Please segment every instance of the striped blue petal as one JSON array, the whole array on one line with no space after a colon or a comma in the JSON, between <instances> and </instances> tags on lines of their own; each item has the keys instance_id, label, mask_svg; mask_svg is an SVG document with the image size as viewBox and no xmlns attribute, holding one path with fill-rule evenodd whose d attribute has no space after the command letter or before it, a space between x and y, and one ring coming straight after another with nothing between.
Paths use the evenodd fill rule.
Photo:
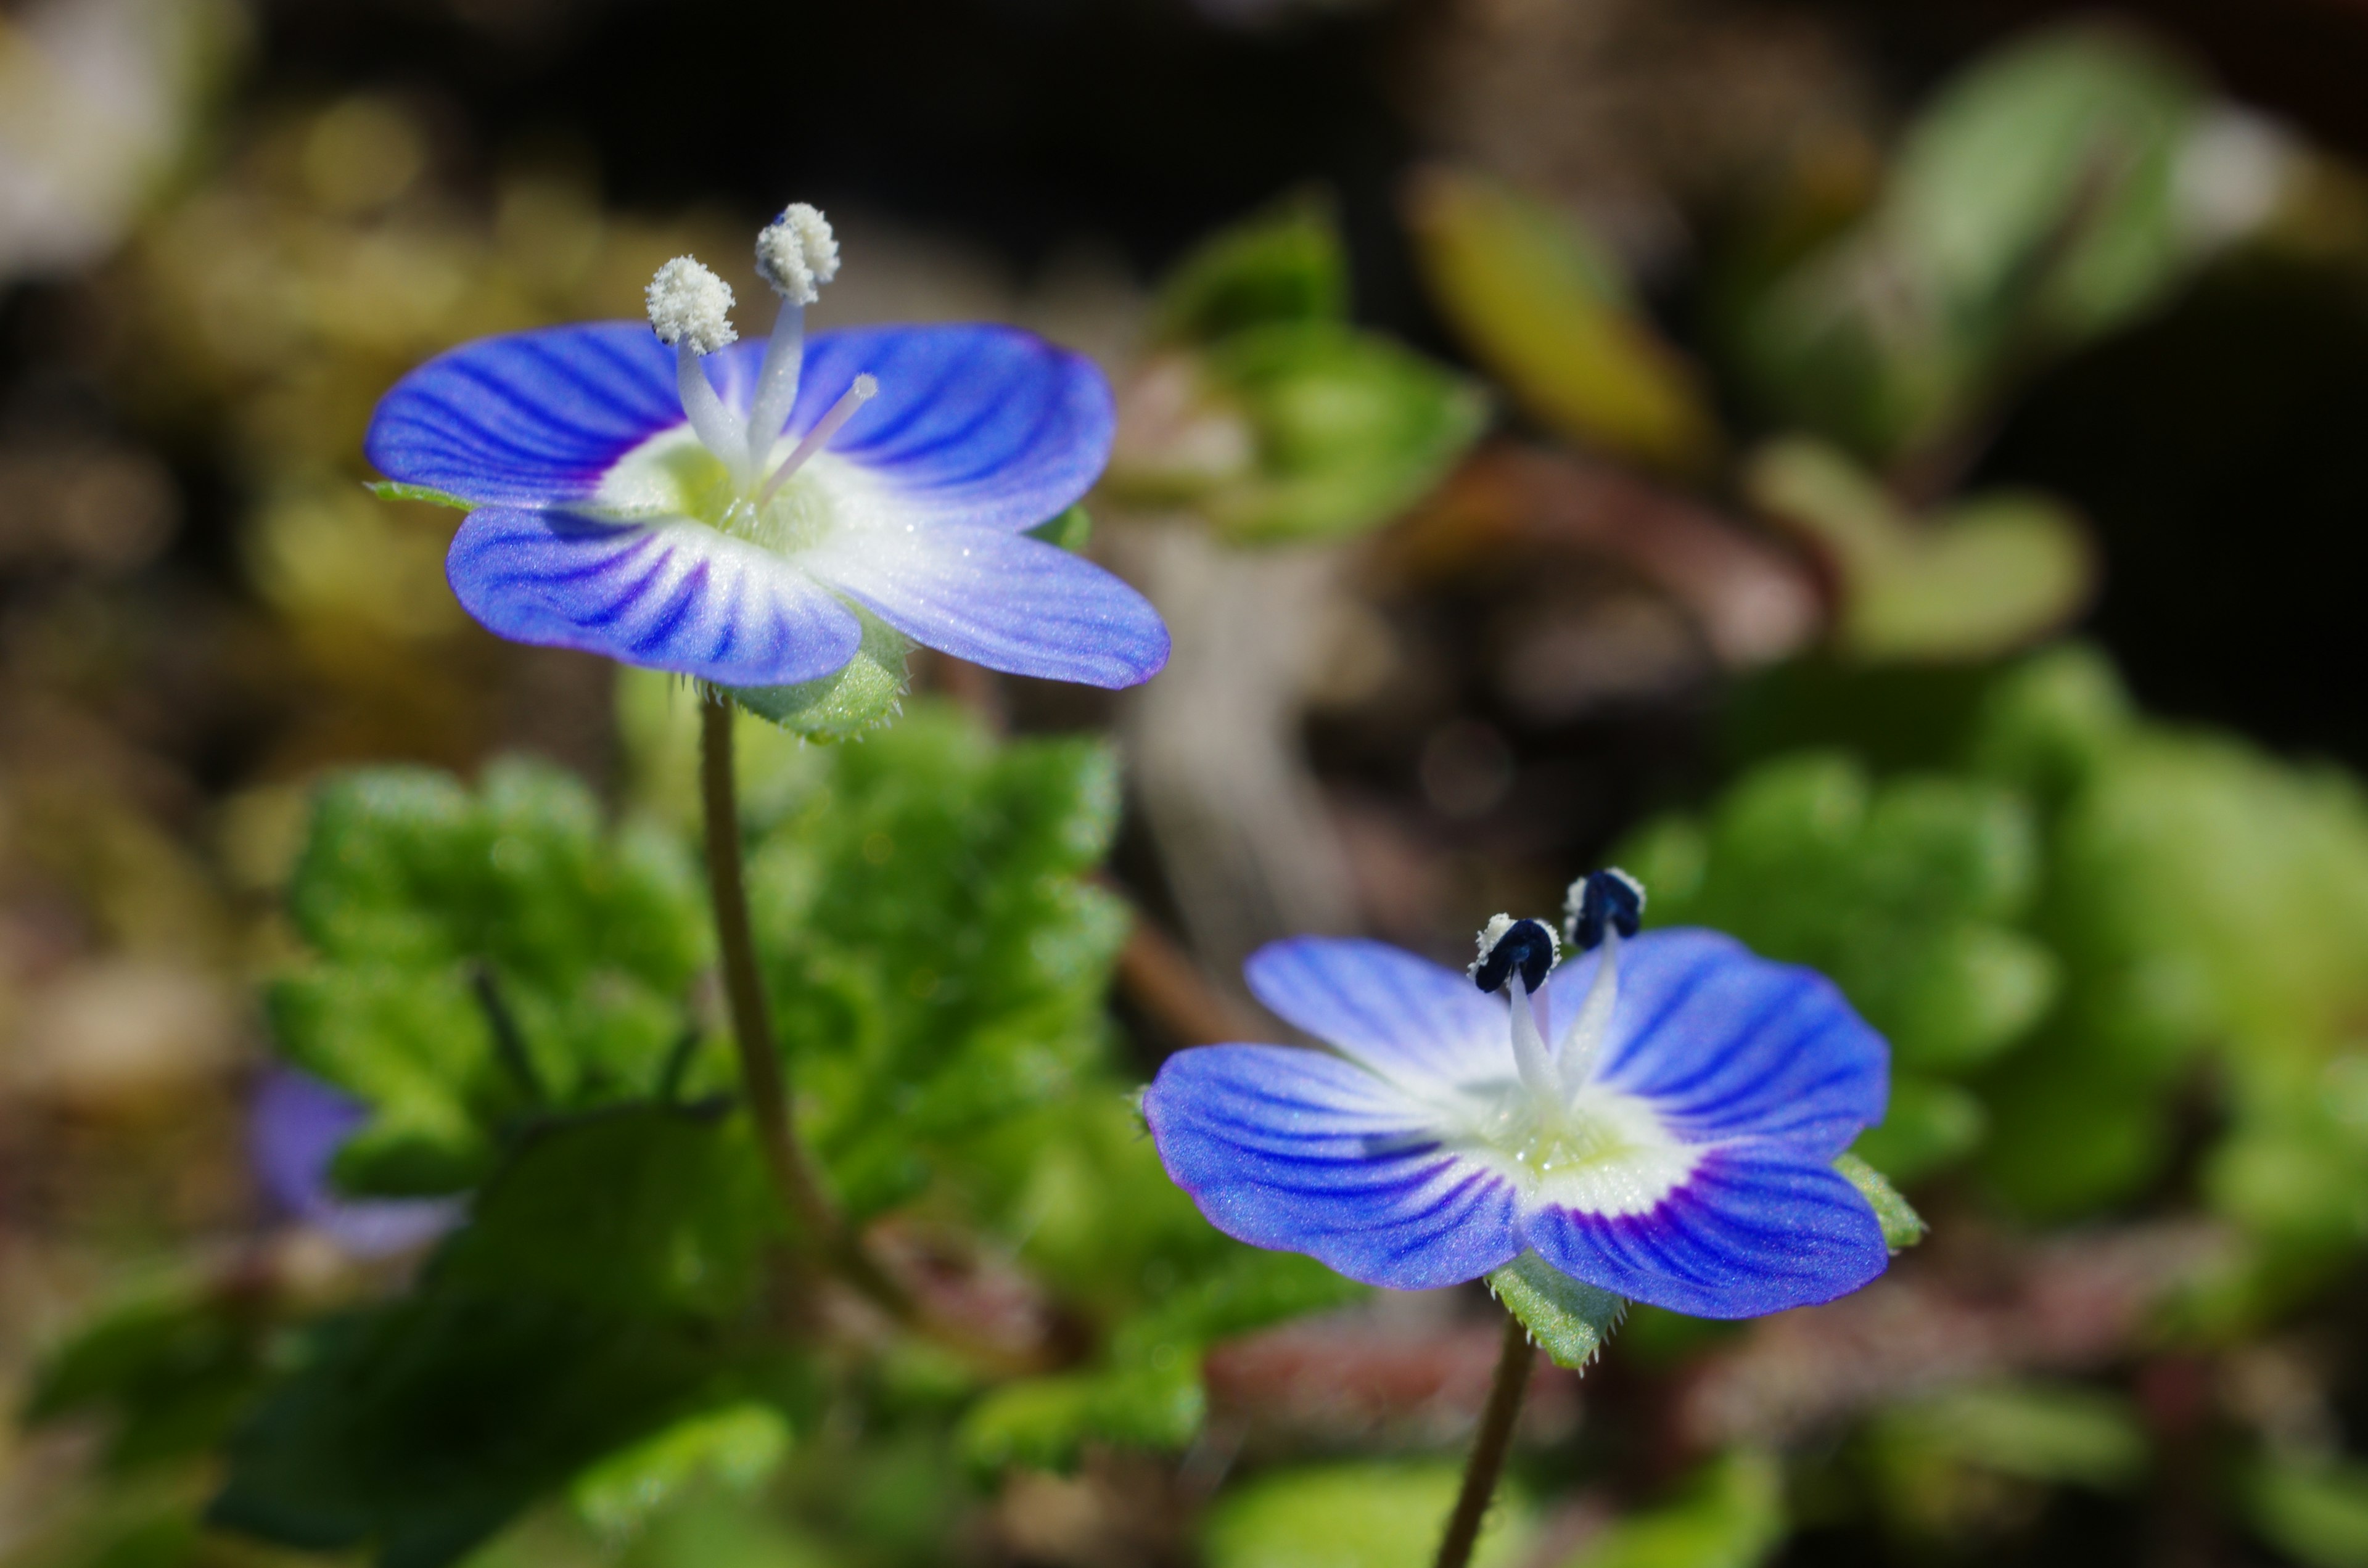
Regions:
<instances>
[{"instance_id":1,"label":"striped blue petal","mask_svg":"<svg viewBox=\"0 0 2368 1568\"><path fill-rule=\"evenodd\" d=\"M1828 981L1812 970L1759 958L1729 937L1705 929L1654 930L1622 945L1618 1001L1596 1080L1649 1102L1671 1133L1691 1143L1741 1139L1775 1140L1814 1159L1828 1159L1845 1150L1860 1131L1882 1119L1887 1098L1888 1048ZM1554 1020L1574 1019L1600 958L1600 949L1561 966L1547 983Z\"/></svg>"},{"instance_id":2,"label":"striped blue petal","mask_svg":"<svg viewBox=\"0 0 2368 1568\"><path fill-rule=\"evenodd\" d=\"M1164 665L1170 651L1167 628L1147 599L1094 563L1032 538L980 527L944 525L909 529L849 528L800 558L814 576L868 608L898 631L928 646L987 667L1014 674L1114 688L1140 684Z\"/></svg>"},{"instance_id":3,"label":"striped blue petal","mask_svg":"<svg viewBox=\"0 0 2368 1568\"><path fill-rule=\"evenodd\" d=\"M1522 1239L1550 1264L1573 1277L1623 1296L1697 1317L1745 1318L1831 1300L1861 1287L1884 1271L1889 1257L1878 1221L1862 1196L1828 1165L1780 1148L1722 1148L1706 1154L1691 1176L1645 1214L1614 1217L1539 1205L1521 1215Z\"/></svg>"},{"instance_id":4,"label":"striped blue petal","mask_svg":"<svg viewBox=\"0 0 2368 1568\"><path fill-rule=\"evenodd\" d=\"M1381 942L1367 939L1301 937L1269 943L1252 955L1245 966L1245 979L1258 1002L1287 1022L1394 1079L1456 1083L1501 1074L1509 1069L1506 1003L1480 992L1467 976Z\"/></svg>"},{"instance_id":5,"label":"striped blue petal","mask_svg":"<svg viewBox=\"0 0 2368 1568\"><path fill-rule=\"evenodd\" d=\"M1218 1229L1249 1244L1309 1254L1349 1278L1395 1289L1425 1289L1465 1281L1508 1262L1520 1251L1513 1184L1445 1147L1425 1106L1353 1062L1318 1051L1270 1046L1232 1045L1187 1050L1168 1059L1144 1097L1144 1111L1168 1174Z\"/></svg>"},{"instance_id":6,"label":"striped blue petal","mask_svg":"<svg viewBox=\"0 0 2368 1568\"><path fill-rule=\"evenodd\" d=\"M817 335L809 343L798 397L787 424L790 437L803 436L863 372L878 378L879 392L831 441L826 450L863 468L895 494L898 515L917 525L959 524L1016 531L1042 523L1074 504L1091 487L1107 462L1116 425L1108 381L1091 361L1017 329L987 324L856 328ZM756 345L734 346L747 367L755 365Z\"/></svg>"},{"instance_id":7,"label":"striped blue petal","mask_svg":"<svg viewBox=\"0 0 2368 1568\"><path fill-rule=\"evenodd\" d=\"M370 461L391 479L439 490L478 505L552 506L586 499L616 460L653 435L685 422L675 383L674 356L643 324L609 322L545 329L479 340L448 351L410 371L381 400L365 439Z\"/></svg>"},{"instance_id":8,"label":"striped blue petal","mask_svg":"<svg viewBox=\"0 0 2368 1568\"><path fill-rule=\"evenodd\" d=\"M785 685L817 678L847 665L861 640L857 617L791 562L774 552L685 518L620 524L516 507L486 506L470 514L456 536L447 560L448 578L465 608L490 631L518 642L575 649L735 686Z\"/></svg>"}]
</instances>

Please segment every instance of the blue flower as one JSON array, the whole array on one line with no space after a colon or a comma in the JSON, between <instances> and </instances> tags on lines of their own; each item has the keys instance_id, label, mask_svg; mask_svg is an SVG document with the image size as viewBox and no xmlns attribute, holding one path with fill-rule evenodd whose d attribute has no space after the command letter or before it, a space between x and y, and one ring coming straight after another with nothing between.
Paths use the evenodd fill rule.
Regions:
<instances>
[{"instance_id":1,"label":"blue flower","mask_svg":"<svg viewBox=\"0 0 2368 1568\"><path fill-rule=\"evenodd\" d=\"M273 1206L289 1217L320 1229L349 1255L372 1259L413 1250L435 1240L461 1221L464 1205L454 1199L346 1199L333 1193L328 1170L337 1151L368 1119L366 1107L324 1083L291 1070L276 1068L263 1078L250 1108L249 1141L252 1165L259 1186Z\"/></svg>"},{"instance_id":2,"label":"blue flower","mask_svg":"<svg viewBox=\"0 0 2368 1568\"><path fill-rule=\"evenodd\" d=\"M1567 1275L1622 1296L1702 1317L1743 1318L1831 1299L1864 1285L1886 1267L1887 1248L1873 1210L1830 1163L1885 1108L1888 1049L1828 982L1813 971L1760 959L1725 935L1680 927L1636 937L1635 884L1600 872L1575 887L1571 927L1602 944L1556 970L1554 936L1538 921L1493 922L1470 978L1372 940L1302 938L1269 945L1246 966L1249 987L1273 1013L1330 1046L1330 1051L1238 1043L1182 1051L1165 1062L1143 1107L1167 1172L1219 1229L1253 1245L1304 1252L1360 1282L1408 1290L1480 1278L1531 1250Z\"/></svg>"},{"instance_id":3,"label":"blue flower","mask_svg":"<svg viewBox=\"0 0 2368 1568\"><path fill-rule=\"evenodd\" d=\"M1151 605L1111 574L1026 532L1076 503L1105 466L1114 427L1110 389L1092 363L1018 330L992 325L889 326L803 336L803 308L837 268L837 244L817 211L799 205L759 235L758 267L782 299L777 325L764 347L734 342L729 286L687 256L662 267L649 289L650 324L598 323L497 336L460 347L408 373L380 403L366 441L370 459L393 480L450 495L473 508L453 540L447 573L460 600L487 629L517 641L579 649L735 687L791 686L847 666L863 636L858 609L917 642L996 670L1115 687L1144 681L1166 662L1168 635Z\"/></svg>"}]
</instances>

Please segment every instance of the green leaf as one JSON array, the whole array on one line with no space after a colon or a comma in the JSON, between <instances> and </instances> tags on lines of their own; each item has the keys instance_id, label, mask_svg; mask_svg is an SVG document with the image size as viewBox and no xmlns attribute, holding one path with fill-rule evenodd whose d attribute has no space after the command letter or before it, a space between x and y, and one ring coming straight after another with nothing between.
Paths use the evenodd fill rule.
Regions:
<instances>
[{"instance_id":1,"label":"green leaf","mask_svg":"<svg viewBox=\"0 0 2368 1568\"><path fill-rule=\"evenodd\" d=\"M690 1024L684 999L709 950L702 899L689 859L677 838L643 825L610 834L591 794L575 778L537 763L497 762L473 795L445 775L397 767L348 774L324 787L290 889L290 912L313 957L273 985L269 1000L276 1037L291 1061L367 1101L373 1118L340 1155L337 1175L352 1189L380 1193L445 1192L474 1185L491 1166L499 1138L531 1116L647 1095Z\"/></svg>"},{"instance_id":2,"label":"green leaf","mask_svg":"<svg viewBox=\"0 0 2368 1568\"><path fill-rule=\"evenodd\" d=\"M2255 1530L2280 1551L2314 1568L2368 1568L2368 1465L2292 1459L2271 1459L2255 1466L2243 1490L2244 1506Z\"/></svg>"},{"instance_id":3,"label":"green leaf","mask_svg":"<svg viewBox=\"0 0 2368 1568\"><path fill-rule=\"evenodd\" d=\"M1475 174L1435 168L1417 178L1407 206L1418 258L1440 307L1479 359L1502 381L1525 410L1548 426L1586 445L1667 471L1698 472L1722 444L1715 416L1691 369L1634 308L1614 257L1570 217Z\"/></svg>"},{"instance_id":4,"label":"green leaf","mask_svg":"<svg viewBox=\"0 0 2368 1568\"><path fill-rule=\"evenodd\" d=\"M1216 233L1179 263L1162 284L1153 306L1153 335L1156 342L1172 345L1210 344L1238 331L1270 324L1339 320L1347 314L1348 281L1346 260L1329 200L1302 195Z\"/></svg>"},{"instance_id":5,"label":"green leaf","mask_svg":"<svg viewBox=\"0 0 2368 1568\"><path fill-rule=\"evenodd\" d=\"M2182 198L2179 169L2196 137L2208 133L2206 96L2188 67L2125 28L2078 25L2036 34L1980 58L1933 97L1908 130L1881 200L1858 225L1807 258L1758 301L1742 343L1747 371L1777 415L1881 458L1935 439L1962 426L2014 379L2149 309L2226 236Z\"/></svg>"},{"instance_id":6,"label":"green leaf","mask_svg":"<svg viewBox=\"0 0 2368 1568\"><path fill-rule=\"evenodd\" d=\"M733 1490L748 1491L779 1467L790 1450L791 1432L786 1419L772 1405L743 1402L691 1416L603 1459L575 1476L570 1494L577 1513L599 1533L613 1540L639 1532L654 1515L697 1481L711 1476Z\"/></svg>"},{"instance_id":7,"label":"green leaf","mask_svg":"<svg viewBox=\"0 0 2368 1568\"><path fill-rule=\"evenodd\" d=\"M365 482L365 488L381 500L421 503L464 511L472 510L476 504L449 493L420 485L391 481Z\"/></svg>"},{"instance_id":8,"label":"green leaf","mask_svg":"<svg viewBox=\"0 0 2368 1568\"><path fill-rule=\"evenodd\" d=\"M1927 1223L1880 1172L1857 1154L1846 1153L1834 1161L1835 1169L1851 1182L1875 1211L1888 1249L1895 1255L1919 1243L1928 1233Z\"/></svg>"},{"instance_id":9,"label":"green leaf","mask_svg":"<svg viewBox=\"0 0 2368 1568\"><path fill-rule=\"evenodd\" d=\"M1624 1516L1568 1559L1563 1568L1752 1568L1773 1554L1787 1534L1780 1472L1772 1458L1748 1450L1735 1450L1707 1464L1668 1503Z\"/></svg>"},{"instance_id":10,"label":"green leaf","mask_svg":"<svg viewBox=\"0 0 2368 1568\"><path fill-rule=\"evenodd\" d=\"M969 714L931 703L858 746L830 748L781 808L784 815L752 836L749 867L752 910L780 1035L805 1089L809 1139L854 1212L869 1214L919 1191L939 1164L1000 1121L1061 1096L1103 1060L1102 992L1126 926L1122 906L1080 879L1106 852L1119 805L1115 757L1099 744L1058 740L998 745Z\"/></svg>"},{"instance_id":11,"label":"green leaf","mask_svg":"<svg viewBox=\"0 0 2368 1568\"><path fill-rule=\"evenodd\" d=\"M372 1546L384 1568L438 1568L464 1554L527 1505L561 1488L596 1461L693 1415L745 1401L773 1358L760 1328L758 1253L772 1222L760 1162L740 1124L652 1106L609 1110L538 1131L487 1186L468 1225L438 1248L413 1294L320 1324L293 1369L271 1389L230 1445L228 1478L211 1512L214 1522L312 1551Z\"/></svg>"},{"instance_id":12,"label":"green leaf","mask_svg":"<svg viewBox=\"0 0 2368 1568\"><path fill-rule=\"evenodd\" d=\"M1451 1461L1432 1463L1358 1463L1269 1471L1223 1494L1209 1514L1202 1539L1202 1559L1212 1568L1421 1568L1433 1561L1460 1483L1459 1467ZM1486 1568L1520 1562L1535 1528L1531 1511L1514 1487L1502 1487L1484 1526L1473 1562Z\"/></svg>"},{"instance_id":13,"label":"green leaf","mask_svg":"<svg viewBox=\"0 0 2368 1568\"><path fill-rule=\"evenodd\" d=\"M1242 413L1257 450L1249 472L1212 490L1197 503L1223 534L1237 542L1270 543L1353 534L1392 519L1434 487L1480 433L1488 415L1486 396L1477 386L1387 339L1328 322L1272 324L1235 334L1205 351L1205 372L1218 398Z\"/></svg>"},{"instance_id":14,"label":"green leaf","mask_svg":"<svg viewBox=\"0 0 2368 1568\"><path fill-rule=\"evenodd\" d=\"M2107 1491L2125 1489L2145 1475L2148 1446L2136 1413L2124 1396L2066 1384L2019 1383L1961 1389L1884 1413L1875 1437L1877 1443L1909 1450L1895 1459L1941 1459L2039 1483L2077 1484Z\"/></svg>"},{"instance_id":15,"label":"green leaf","mask_svg":"<svg viewBox=\"0 0 2368 1568\"><path fill-rule=\"evenodd\" d=\"M1833 633L1838 653L1868 662L1968 660L1987 657L2028 643L2068 621L2091 597L2096 579L2095 550L2081 521L2064 505L2036 493L1994 493L1964 501L1927 519L1913 518L1837 450L1793 437L1770 443L1752 457L1744 483L1757 507L1804 538L1827 561L1838 580L1841 599Z\"/></svg>"},{"instance_id":16,"label":"green leaf","mask_svg":"<svg viewBox=\"0 0 2368 1568\"><path fill-rule=\"evenodd\" d=\"M887 724L898 714L908 686L909 641L869 611L856 608L863 635L854 656L839 670L812 681L788 686L723 688L743 708L790 731L814 740L840 740L855 737ZM1066 512L1052 521L1058 524L1072 515Z\"/></svg>"},{"instance_id":17,"label":"green leaf","mask_svg":"<svg viewBox=\"0 0 2368 1568\"><path fill-rule=\"evenodd\" d=\"M1557 1366L1582 1370L1600 1354L1606 1339L1623 1315L1627 1304L1622 1298L1563 1274L1532 1251L1524 1251L1517 1259L1486 1277L1501 1304L1525 1325L1531 1336Z\"/></svg>"},{"instance_id":18,"label":"green leaf","mask_svg":"<svg viewBox=\"0 0 2368 1568\"><path fill-rule=\"evenodd\" d=\"M1861 1134L1850 1151L1895 1182L1909 1183L1957 1162L1981 1146L1988 1130L1989 1113L1981 1099L1968 1089L1948 1081L1894 1072L1889 1104L1883 1122Z\"/></svg>"},{"instance_id":19,"label":"green leaf","mask_svg":"<svg viewBox=\"0 0 2368 1568\"><path fill-rule=\"evenodd\" d=\"M110 1426L104 1460L112 1471L130 1471L201 1452L223 1437L265 1375L267 1355L279 1317L273 1302L263 1293L198 1284L142 1297L113 1308L74 1334L39 1365L21 1415L28 1426L90 1413L104 1415Z\"/></svg>"}]
</instances>

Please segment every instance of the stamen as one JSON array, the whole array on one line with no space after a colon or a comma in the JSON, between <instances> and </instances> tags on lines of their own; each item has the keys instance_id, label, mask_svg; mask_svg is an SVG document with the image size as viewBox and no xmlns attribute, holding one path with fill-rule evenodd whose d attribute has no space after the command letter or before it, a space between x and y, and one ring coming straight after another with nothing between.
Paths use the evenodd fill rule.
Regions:
<instances>
[{"instance_id":1,"label":"stamen","mask_svg":"<svg viewBox=\"0 0 2368 1568\"><path fill-rule=\"evenodd\" d=\"M839 265L838 246L828 222L817 209L803 203L792 203L757 237L757 268L782 301L758 372L748 428L749 464L752 470L761 469L794 403L802 368L803 307L817 300L819 285L834 278Z\"/></svg>"},{"instance_id":2,"label":"stamen","mask_svg":"<svg viewBox=\"0 0 2368 1568\"><path fill-rule=\"evenodd\" d=\"M734 341L737 335L727 315L735 300L728 283L687 255L671 259L659 267L644 292L648 317L658 339L676 347L677 391L686 416L700 442L732 470L736 483L744 483L747 466L745 457L746 435L708 381L700 359Z\"/></svg>"},{"instance_id":3,"label":"stamen","mask_svg":"<svg viewBox=\"0 0 2368 1568\"><path fill-rule=\"evenodd\" d=\"M1572 1104L1588 1086L1609 1035L1617 1003L1619 987L1618 971L1622 936L1618 924L1606 925L1599 949L1598 967L1577 1013L1559 1046L1559 1064L1564 1103Z\"/></svg>"},{"instance_id":4,"label":"stamen","mask_svg":"<svg viewBox=\"0 0 2368 1568\"><path fill-rule=\"evenodd\" d=\"M1511 1021L1511 1044L1517 1071L1522 1083L1542 1104L1558 1104L1555 1069L1536 1018L1532 1000L1521 969L1513 969L1508 985Z\"/></svg>"},{"instance_id":5,"label":"stamen","mask_svg":"<svg viewBox=\"0 0 2368 1568\"><path fill-rule=\"evenodd\" d=\"M1638 934L1645 903L1645 891L1641 881L1617 867L1587 873L1570 885L1565 898L1565 933L1572 945L1581 951L1590 950L1603 941L1608 929L1631 937Z\"/></svg>"},{"instance_id":6,"label":"stamen","mask_svg":"<svg viewBox=\"0 0 2368 1568\"><path fill-rule=\"evenodd\" d=\"M766 483L757 501L759 507L769 501L792 474L816 451L822 449L878 391L877 379L867 373L858 375L849 389L811 429Z\"/></svg>"},{"instance_id":7,"label":"stamen","mask_svg":"<svg viewBox=\"0 0 2368 1568\"><path fill-rule=\"evenodd\" d=\"M757 269L768 285L789 303L801 306L816 302L819 286L834 278L839 265L838 246L830 224L820 210L806 203L792 203L757 237L756 253Z\"/></svg>"},{"instance_id":8,"label":"stamen","mask_svg":"<svg viewBox=\"0 0 2368 1568\"><path fill-rule=\"evenodd\" d=\"M1528 989L1534 990L1541 985L1559 958L1559 947L1552 929L1540 921L1497 914L1477 936L1478 955L1466 971L1482 992L1493 992L1506 985L1509 974L1518 969Z\"/></svg>"}]
</instances>

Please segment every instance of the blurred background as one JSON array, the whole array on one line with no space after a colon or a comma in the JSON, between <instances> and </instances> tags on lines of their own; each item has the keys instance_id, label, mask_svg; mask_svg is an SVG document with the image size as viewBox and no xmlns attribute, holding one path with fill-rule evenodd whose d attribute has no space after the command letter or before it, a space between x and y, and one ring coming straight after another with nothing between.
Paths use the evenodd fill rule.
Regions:
<instances>
[{"instance_id":1,"label":"blurred background","mask_svg":"<svg viewBox=\"0 0 2368 1568\"><path fill-rule=\"evenodd\" d=\"M1831 973L1896 1047L1894 1114L1860 1149L1918 1200L1935 1235L1860 1298L1736 1329L1639 1313L1586 1381L1542 1381L1493 1561L1538 1567L1932 1562L2368 1564L2368 8L2352 0L2157 0L2104 12L2009 0L881 0L835 6L703 0L0 0L0 1559L36 1564L298 1562L189 1521L234 1386L131 1452L41 1369L90 1314L159 1278L204 1275L224 1297L349 1270L333 1233L250 1171L246 1123L267 1048L255 987L298 947L279 910L318 778L353 763L543 757L617 808L642 801L664 696L587 657L501 644L466 620L441 578L453 514L370 497L359 442L373 402L403 369L459 340L542 323L632 314L656 263L693 250L757 300L748 237L789 199L825 208L847 258L815 320L1010 319L1099 357L1120 392L1122 428L1086 547L1161 605L1178 653L1152 686L1111 699L917 658L913 707L990 735L1114 735L1126 783L1108 885L1132 910L1112 996L1117 1075L1139 1083L1176 1046L1266 1032L1237 964L1275 935L1362 930L1454 960L1490 913L1552 910L1573 874L1614 858L1648 881L1655 923L1702 922ZM1172 1451L1086 1436L1055 1471L962 1462L944 1437L839 1436L827 1485L790 1459L634 1532L530 1517L484 1562L1210 1564L1223 1568L1373 1568L1424 1562L1493 1354L1485 1302L1448 1292L1206 1346L1207 1426Z\"/></svg>"}]
</instances>

